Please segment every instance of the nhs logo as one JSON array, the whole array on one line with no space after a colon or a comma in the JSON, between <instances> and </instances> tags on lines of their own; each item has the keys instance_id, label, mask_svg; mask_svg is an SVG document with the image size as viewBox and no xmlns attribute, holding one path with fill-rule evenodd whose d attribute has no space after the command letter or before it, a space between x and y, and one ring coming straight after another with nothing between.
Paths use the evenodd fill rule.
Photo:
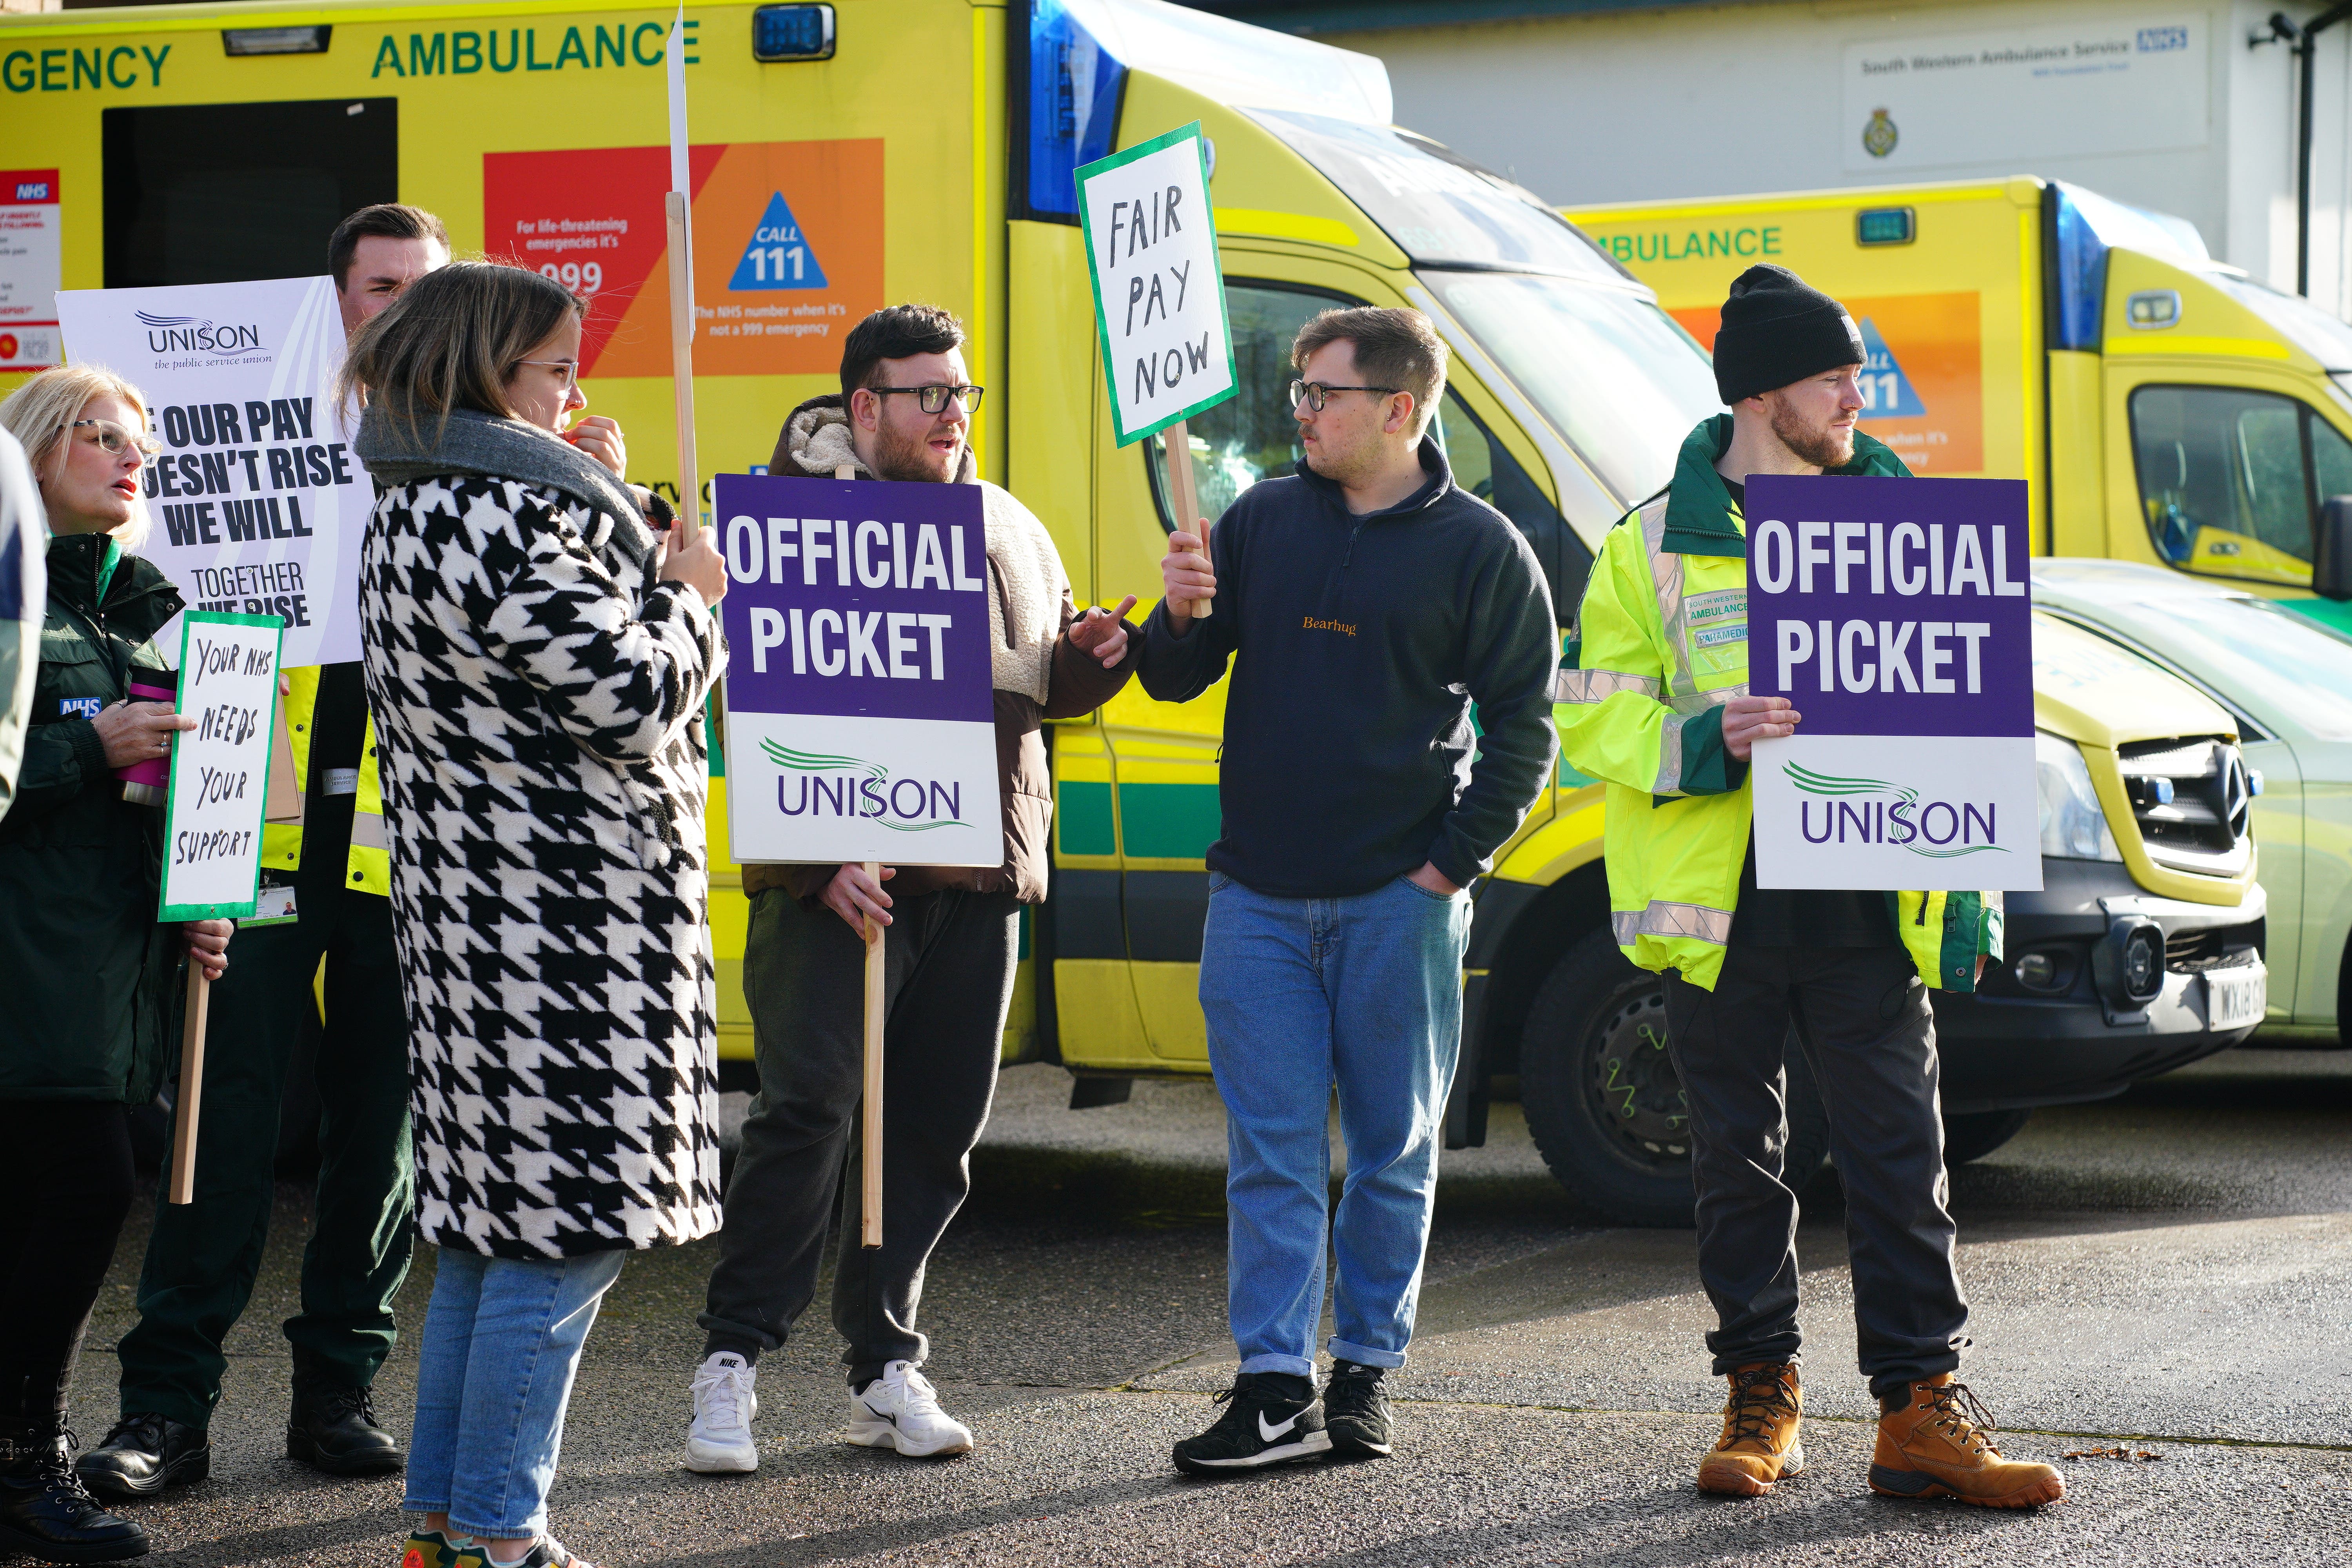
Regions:
<instances>
[{"instance_id":1,"label":"nhs logo","mask_svg":"<svg viewBox=\"0 0 2352 1568\"><path fill-rule=\"evenodd\" d=\"M2189 46L2189 29L2185 25L2137 28L2136 38L2136 51L2141 53L2167 52L2186 49Z\"/></svg>"},{"instance_id":2,"label":"nhs logo","mask_svg":"<svg viewBox=\"0 0 2352 1568\"><path fill-rule=\"evenodd\" d=\"M62 698L59 703L59 718L77 717L86 720L94 720L102 708L104 700L100 697L92 696L78 698Z\"/></svg>"}]
</instances>

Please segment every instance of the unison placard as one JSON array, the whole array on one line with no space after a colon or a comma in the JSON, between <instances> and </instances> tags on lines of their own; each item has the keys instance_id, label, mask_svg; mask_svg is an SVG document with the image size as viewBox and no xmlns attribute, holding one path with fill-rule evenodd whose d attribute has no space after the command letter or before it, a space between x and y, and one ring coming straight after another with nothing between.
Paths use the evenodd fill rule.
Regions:
<instances>
[{"instance_id":1,"label":"unison placard","mask_svg":"<svg viewBox=\"0 0 2352 1568\"><path fill-rule=\"evenodd\" d=\"M193 610L280 616L286 624L285 652L289 666L347 662L361 658L355 577L362 533L374 499L369 477L349 452L348 411L336 406L331 386L344 357L345 341L332 280L320 277L243 282L60 292L56 297L69 362L110 366L144 394L161 450L141 476L155 525L142 552L166 573Z\"/></svg>"},{"instance_id":2,"label":"unison placard","mask_svg":"<svg viewBox=\"0 0 2352 1568\"><path fill-rule=\"evenodd\" d=\"M731 584L720 609L731 652L725 681L730 848L738 863L880 861L894 864L1000 866L1004 856L994 731L986 531L980 486L723 475L714 479L714 506Z\"/></svg>"},{"instance_id":3,"label":"unison placard","mask_svg":"<svg viewBox=\"0 0 2352 1568\"><path fill-rule=\"evenodd\" d=\"M1749 690L1788 698L1801 717L1795 735L1757 743L1752 763L1758 885L1772 889L2040 889L2042 881L2035 783L2026 484L2016 480L1755 476L1746 486Z\"/></svg>"},{"instance_id":4,"label":"unison placard","mask_svg":"<svg viewBox=\"0 0 2352 1568\"><path fill-rule=\"evenodd\" d=\"M278 616L189 611L183 617L178 712L197 721L195 729L176 733L172 748L159 921L169 921L247 918L254 914L259 877L260 847L276 721L283 624Z\"/></svg>"}]
</instances>

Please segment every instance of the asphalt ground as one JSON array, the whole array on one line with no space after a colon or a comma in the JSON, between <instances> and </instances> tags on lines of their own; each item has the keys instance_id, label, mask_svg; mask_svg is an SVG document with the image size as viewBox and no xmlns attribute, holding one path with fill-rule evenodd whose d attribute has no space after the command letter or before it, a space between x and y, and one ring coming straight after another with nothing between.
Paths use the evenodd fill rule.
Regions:
<instances>
[{"instance_id":1,"label":"asphalt ground","mask_svg":"<svg viewBox=\"0 0 2352 1568\"><path fill-rule=\"evenodd\" d=\"M1703 1498L1689 1484L1722 1404L1699 1339L1709 1320L1687 1233L1604 1229L1549 1182L1512 1106L1497 1106L1489 1147L1447 1156L1412 1364L1397 1377L1399 1456L1202 1483L1172 1472L1168 1446L1207 1425L1234 1365L1223 1316L1222 1113L1205 1084L1139 1082L1129 1105L1070 1113L1058 1069L1013 1069L975 1166L975 1198L933 1262L924 1306L934 1381L980 1437L969 1458L919 1463L842 1445L844 1386L822 1294L801 1335L761 1363L762 1470L751 1478L696 1478L679 1468L709 1243L632 1259L587 1345L553 1505L555 1531L603 1567L691 1568L848 1562L1048 1563L1927 1563L2298 1564L2352 1561L2352 1053L2235 1051L2099 1105L2044 1110L2014 1143L1951 1177L1977 1348L1964 1375L2001 1421L2010 1455L2060 1462L2072 1489L2064 1504L2024 1514L1876 1500L1864 1490L1874 1415L1854 1364L1838 1191L1831 1176L1805 1194L1809 1472L1757 1502ZM256 1302L234 1332L211 1480L135 1509L173 1564L394 1564L404 1529L396 1481L331 1481L282 1458L289 1362L278 1323L293 1311L308 1194L287 1184ZM101 1301L76 1392L77 1427L94 1440L114 1415L112 1344L128 1327L150 1201L144 1197ZM415 1378L407 1337L378 1383L380 1414L404 1431ZM423 1247L401 1305L404 1330L422 1318L433 1254Z\"/></svg>"}]
</instances>

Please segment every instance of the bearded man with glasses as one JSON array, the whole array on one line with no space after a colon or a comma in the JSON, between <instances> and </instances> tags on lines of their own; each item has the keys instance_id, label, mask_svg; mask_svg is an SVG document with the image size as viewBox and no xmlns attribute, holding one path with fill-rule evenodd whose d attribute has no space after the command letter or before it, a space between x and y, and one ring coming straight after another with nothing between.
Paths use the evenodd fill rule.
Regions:
<instances>
[{"instance_id":1,"label":"bearded man with glasses","mask_svg":"<svg viewBox=\"0 0 2352 1568\"><path fill-rule=\"evenodd\" d=\"M928 1258L969 1191L967 1160L989 1112L1017 957L1020 908L1045 898L1052 798L1041 722L1089 713L1123 687L1135 658L1125 611L1079 610L1045 526L1005 490L982 480L967 436L983 389L970 384L958 320L940 308L905 303L869 315L845 340L840 394L814 397L789 416L770 464L771 474L980 485L986 518L992 680L1005 853L999 868L884 868L877 882L857 866L746 866L742 883L751 906L742 967L760 1083L727 1194L719 1259L709 1280L686 1466L709 1474L755 1470L756 1361L781 1345L813 1299L835 1192L844 1206L833 1309L849 1378L849 1441L917 1457L966 1452L973 1435L943 1411L920 1369L929 1343L914 1324ZM886 927L887 1141L883 1245L860 1247L855 1145L863 1054L864 921Z\"/></svg>"}]
</instances>

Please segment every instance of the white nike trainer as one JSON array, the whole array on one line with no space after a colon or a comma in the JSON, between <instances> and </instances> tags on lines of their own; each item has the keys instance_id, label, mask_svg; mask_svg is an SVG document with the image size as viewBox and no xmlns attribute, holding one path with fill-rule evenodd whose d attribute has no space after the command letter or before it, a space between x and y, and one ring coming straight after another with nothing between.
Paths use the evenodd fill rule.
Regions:
<instances>
[{"instance_id":1,"label":"white nike trainer","mask_svg":"<svg viewBox=\"0 0 2352 1568\"><path fill-rule=\"evenodd\" d=\"M862 1446L892 1448L905 1457L934 1457L969 1452L974 1444L971 1432L940 1409L935 1389L912 1363L903 1360L889 1362L883 1375L851 1395L851 1422L847 1441Z\"/></svg>"},{"instance_id":2,"label":"white nike trainer","mask_svg":"<svg viewBox=\"0 0 2352 1568\"><path fill-rule=\"evenodd\" d=\"M757 1415L756 1368L738 1353L722 1352L710 1354L698 1367L692 1384L695 1412L687 1444L686 1468L706 1474L756 1472L760 1461L749 1422Z\"/></svg>"}]
</instances>

